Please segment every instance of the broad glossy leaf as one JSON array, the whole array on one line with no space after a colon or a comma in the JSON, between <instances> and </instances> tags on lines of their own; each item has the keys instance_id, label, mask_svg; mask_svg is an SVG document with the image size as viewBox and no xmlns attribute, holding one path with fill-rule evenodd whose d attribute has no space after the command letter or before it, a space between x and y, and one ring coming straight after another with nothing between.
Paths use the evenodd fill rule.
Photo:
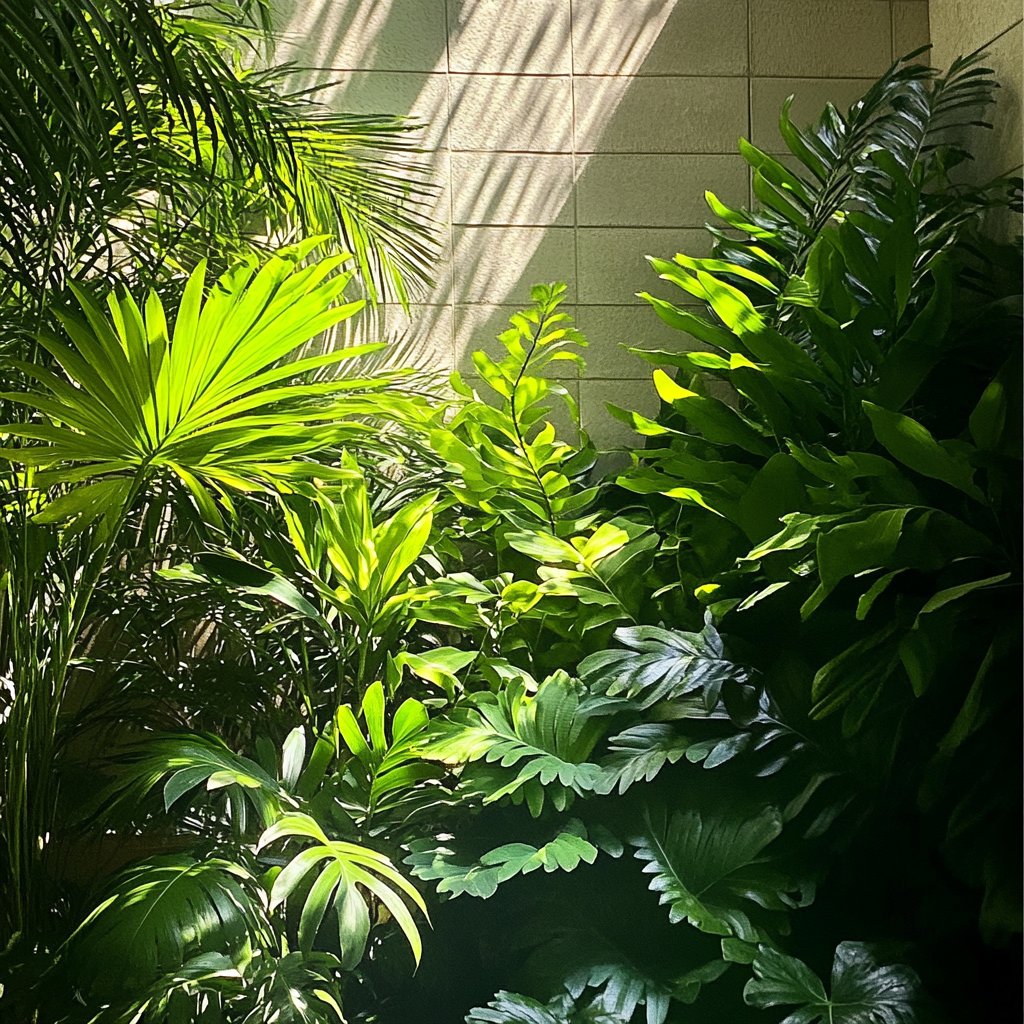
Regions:
<instances>
[{"instance_id":1,"label":"broad glossy leaf","mask_svg":"<svg viewBox=\"0 0 1024 1024\"><path fill-rule=\"evenodd\" d=\"M827 995L821 981L803 962L764 945L760 946L753 963L754 976L744 988L744 999L748 1004L762 1009L783 1005L796 1005L801 1007L786 1017L782 1024L875 1024L914 1024L920 1019L915 1010L919 992L919 981L914 971L902 965L884 966L878 963L869 945L856 942L843 942L836 949L832 971L831 994Z\"/></svg>"},{"instance_id":2,"label":"broad glossy leaf","mask_svg":"<svg viewBox=\"0 0 1024 1024\"><path fill-rule=\"evenodd\" d=\"M823 718L844 708L843 735L850 736L858 732L885 685L900 662L899 643L896 623L891 623L881 629L848 647L818 670L814 679L812 695L816 702L810 714L814 718Z\"/></svg>"},{"instance_id":3,"label":"broad glossy leaf","mask_svg":"<svg viewBox=\"0 0 1024 1024\"><path fill-rule=\"evenodd\" d=\"M816 548L820 585L801 610L802 617L807 618L844 578L873 569L884 567L892 556L900 539L904 521L911 509L905 508L882 509L859 521L834 525L818 534Z\"/></svg>"},{"instance_id":4,"label":"broad glossy leaf","mask_svg":"<svg viewBox=\"0 0 1024 1024\"><path fill-rule=\"evenodd\" d=\"M952 453L937 442L926 428L912 418L865 401L863 405L877 438L893 457L923 475L946 482L979 501L984 501L984 495L973 481L974 469L965 458Z\"/></svg>"},{"instance_id":5,"label":"broad glossy leaf","mask_svg":"<svg viewBox=\"0 0 1024 1024\"><path fill-rule=\"evenodd\" d=\"M692 808L669 814L661 807L643 809L641 830L629 840L636 848L635 857L645 862L643 872L654 876L649 887L660 894L659 903L668 904L671 923L686 919L701 931L753 941L763 933L748 915L758 907L777 912L808 903L813 899L813 885L785 877L768 863L762 852L783 832L781 814L772 807L751 815L726 806L707 813Z\"/></svg>"},{"instance_id":6,"label":"broad glossy leaf","mask_svg":"<svg viewBox=\"0 0 1024 1024\"><path fill-rule=\"evenodd\" d=\"M670 404L696 428L702 436L717 444L735 445L753 454L768 457L772 450L758 432L735 411L717 399L704 397L678 385L663 371L657 369L654 374L655 386L662 399Z\"/></svg>"}]
</instances>

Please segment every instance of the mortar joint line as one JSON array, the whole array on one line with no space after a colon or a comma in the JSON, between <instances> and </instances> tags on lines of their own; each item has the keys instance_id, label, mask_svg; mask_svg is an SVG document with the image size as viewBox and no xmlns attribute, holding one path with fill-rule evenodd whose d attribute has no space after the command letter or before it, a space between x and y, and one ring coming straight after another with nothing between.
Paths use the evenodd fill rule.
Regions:
<instances>
[{"instance_id":1,"label":"mortar joint line","mask_svg":"<svg viewBox=\"0 0 1024 1024\"><path fill-rule=\"evenodd\" d=\"M445 91L447 110L447 119L445 135L447 146L447 174L449 218L448 229L449 252L448 281L448 306L450 310L449 340L450 364L450 371L457 371L461 356L456 350L455 246L454 187L451 128L452 118L452 86L450 52L450 25L447 0L441 0L444 14L445 49Z\"/></svg>"},{"instance_id":2,"label":"mortar joint line","mask_svg":"<svg viewBox=\"0 0 1024 1024\"><path fill-rule=\"evenodd\" d=\"M567 0L569 11L569 57L571 117L572 121L571 132L572 166L571 194L573 237L573 305L577 329L579 324L580 281L579 258L579 225L577 160L578 160L577 120L575 96L576 75L574 45L574 0ZM578 404L581 429L586 429L583 420L582 384L577 373L577 389L576 400Z\"/></svg>"}]
</instances>

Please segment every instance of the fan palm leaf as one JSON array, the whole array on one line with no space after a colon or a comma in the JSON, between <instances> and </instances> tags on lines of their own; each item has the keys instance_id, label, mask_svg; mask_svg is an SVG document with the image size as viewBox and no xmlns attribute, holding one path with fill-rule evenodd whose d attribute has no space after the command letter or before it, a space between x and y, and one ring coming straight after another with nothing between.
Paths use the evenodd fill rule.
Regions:
<instances>
[{"instance_id":1,"label":"fan palm leaf","mask_svg":"<svg viewBox=\"0 0 1024 1024\"><path fill-rule=\"evenodd\" d=\"M89 915L71 939L69 958L73 977L79 978L79 989L85 1000L105 1001L141 992L162 976L178 969L199 953L218 953L228 957L236 967L247 964L266 931L262 908L249 889L256 883L240 865L222 860L197 861L189 857L166 857L134 866L119 879L110 895Z\"/></svg>"},{"instance_id":2,"label":"fan palm leaf","mask_svg":"<svg viewBox=\"0 0 1024 1024\"><path fill-rule=\"evenodd\" d=\"M368 847L329 838L315 819L303 812L286 813L260 836L257 851L283 838L313 839L314 844L295 854L274 880L270 904L272 910L288 901L303 879L322 861L327 861L304 899L298 931L301 950L308 953L329 907L333 907L337 916L342 969L353 970L362 958L371 925L367 901L362 889L384 905L402 930L418 965L422 952L422 940L412 915L399 894L399 890L426 915L426 904L416 888L398 871L387 857Z\"/></svg>"},{"instance_id":3,"label":"fan palm leaf","mask_svg":"<svg viewBox=\"0 0 1024 1024\"><path fill-rule=\"evenodd\" d=\"M299 265L321 239L314 239L276 254L261 269L250 259L224 274L204 299L205 266L201 264L191 276L171 331L162 304L152 292L141 309L132 297L109 298L106 313L82 291L76 289L85 319L60 313L67 340L45 335L40 341L64 371L64 376L23 361L15 364L42 388L33 392L7 392L2 397L30 408L31 422L4 426L4 432L32 443L0 450L0 457L40 470L34 480L40 486L89 480L51 503L38 519L54 522L91 516L102 507L124 503L155 474L169 474L181 481L210 519L220 520L210 490L231 507L227 491L268 489L290 479L350 474L304 459L369 430L353 418L387 408L398 400L383 394L396 375L308 382L304 376L383 347L368 344L280 363L316 335L358 312L363 302L335 304L352 275L335 272L345 257L327 257L304 267Z\"/></svg>"}]
</instances>

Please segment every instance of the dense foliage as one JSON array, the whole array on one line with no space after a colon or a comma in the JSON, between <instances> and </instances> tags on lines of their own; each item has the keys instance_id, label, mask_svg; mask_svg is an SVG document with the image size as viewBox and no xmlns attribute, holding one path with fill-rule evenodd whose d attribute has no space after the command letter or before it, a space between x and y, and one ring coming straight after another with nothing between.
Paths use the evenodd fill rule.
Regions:
<instances>
[{"instance_id":1,"label":"dense foliage","mask_svg":"<svg viewBox=\"0 0 1024 1024\"><path fill-rule=\"evenodd\" d=\"M18 365L35 386L8 396L32 411L26 424L4 427L13 488L3 513L4 648L14 692L5 717L5 856L32 888L6 922L2 1006L13 1021L468 1022L472 1024L656 1024L693 1019L881 1024L973 1020L1017 997L1011 974L1020 939L1020 247L987 242L975 230L984 210L1019 207L1020 182L956 188L946 173L964 155L948 137L992 91L989 74L971 57L942 75L909 59L898 63L844 116L831 107L806 131L781 114L789 166L742 142L762 208L734 211L707 194L719 227L711 259L651 260L657 273L706 305L705 315L646 295L657 314L701 344L646 353L663 406L656 420L615 410L641 437L624 468L604 479L569 392L543 371L554 360L584 361L560 285L540 286L500 339L506 356L474 355L480 394L456 375L449 400L419 394L398 375L314 376L365 351L296 359L298 346L357 307L338 303L347 278L311 241L228 271L208 292L197 269L169 326L161 300L80 296L84 318L62 315L62 334L40 340L60 370ZM15 773L43 734L49 783Z\"/></svg>"},{"instance_id":2,"label":"dense foliage","mask_svg":"<svg viewBox=\"0 0 1024 1024\"><path fill-rule=\"evenodd\" d=\"M4 96L0 140L0 314L6 351L33 334L71 283L94 288L153 287L178 298L182 279L202 259L213 260L219 272L234 259L322 233L332 235L339 251L355 253L366 295L402 302L428 275L434 251L423 206L430 192L408 133L417 127L398 117L339 114L290 84L292 68L264 59L274 40L268 0L163 0L41 0L32 4L3 0L0 5L0 85Z\"/></svg>"}]
</instances>

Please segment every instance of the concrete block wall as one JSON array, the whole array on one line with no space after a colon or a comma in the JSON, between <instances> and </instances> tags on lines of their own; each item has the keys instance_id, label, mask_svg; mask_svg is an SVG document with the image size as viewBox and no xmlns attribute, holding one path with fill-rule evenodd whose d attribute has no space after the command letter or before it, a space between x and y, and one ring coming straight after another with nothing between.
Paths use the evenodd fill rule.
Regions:
<instances>
[{"instance_id":1,"label":"concrete block wall","mask_svg":"<svg viewBox=\"0 0 1024 1024\"><path fill-rule=\"evenodd\" d=\"M579 399L584 425L600 446L619 444L629 432L605 411L606 400L649 414L658 408L648 366L620 346L681 347L685 336L666 327L635 293L644 289L679 302L683 294L655 277L643 255L705 254L706 187L731 204L749 202L749 175L735 148L741 135L770 152L785 151L776 127L779 107L792 92L796 119L810 121L828 100L846 107L895 59L928 40L928 0L277 0L278 15L287 37L277 56L320 69L302 83L334 82L321 98L336 109L410 114L428 123L422 137L441 189L435 210L444 241L436 288L416 301L409 314L385 308L382 333L394 342L393 360L433 370L470 369L469 353L477 347L494 351L509 314L528 301L531 284L559 279L568 285L568 308L589 340L587 376L567 383Z\"/></svg>"},{"instance_id":2,"label":"concrete block wall","mask_svg":"<svg viewBox=\"0 0 1024 1024\"><path fill-rule=\"evenodd\" d=\"M933 63L944 68L958 56L985 47L987 52L986 64L994 70L1000 84L994 109L985 110L985 117L995 126L991 132L975 132L970 138L975 145L976 159L967 169L973 179L980 182L1004 174L1024 175L1024 133L1022 129L1022 95L1024 91L1024 6L1020 0L931 0L931 33L933 44ZM991 226L993 230L1005 236L1021 234L1020 217L1002 215Z\"/></svg>"}]
</instances>

